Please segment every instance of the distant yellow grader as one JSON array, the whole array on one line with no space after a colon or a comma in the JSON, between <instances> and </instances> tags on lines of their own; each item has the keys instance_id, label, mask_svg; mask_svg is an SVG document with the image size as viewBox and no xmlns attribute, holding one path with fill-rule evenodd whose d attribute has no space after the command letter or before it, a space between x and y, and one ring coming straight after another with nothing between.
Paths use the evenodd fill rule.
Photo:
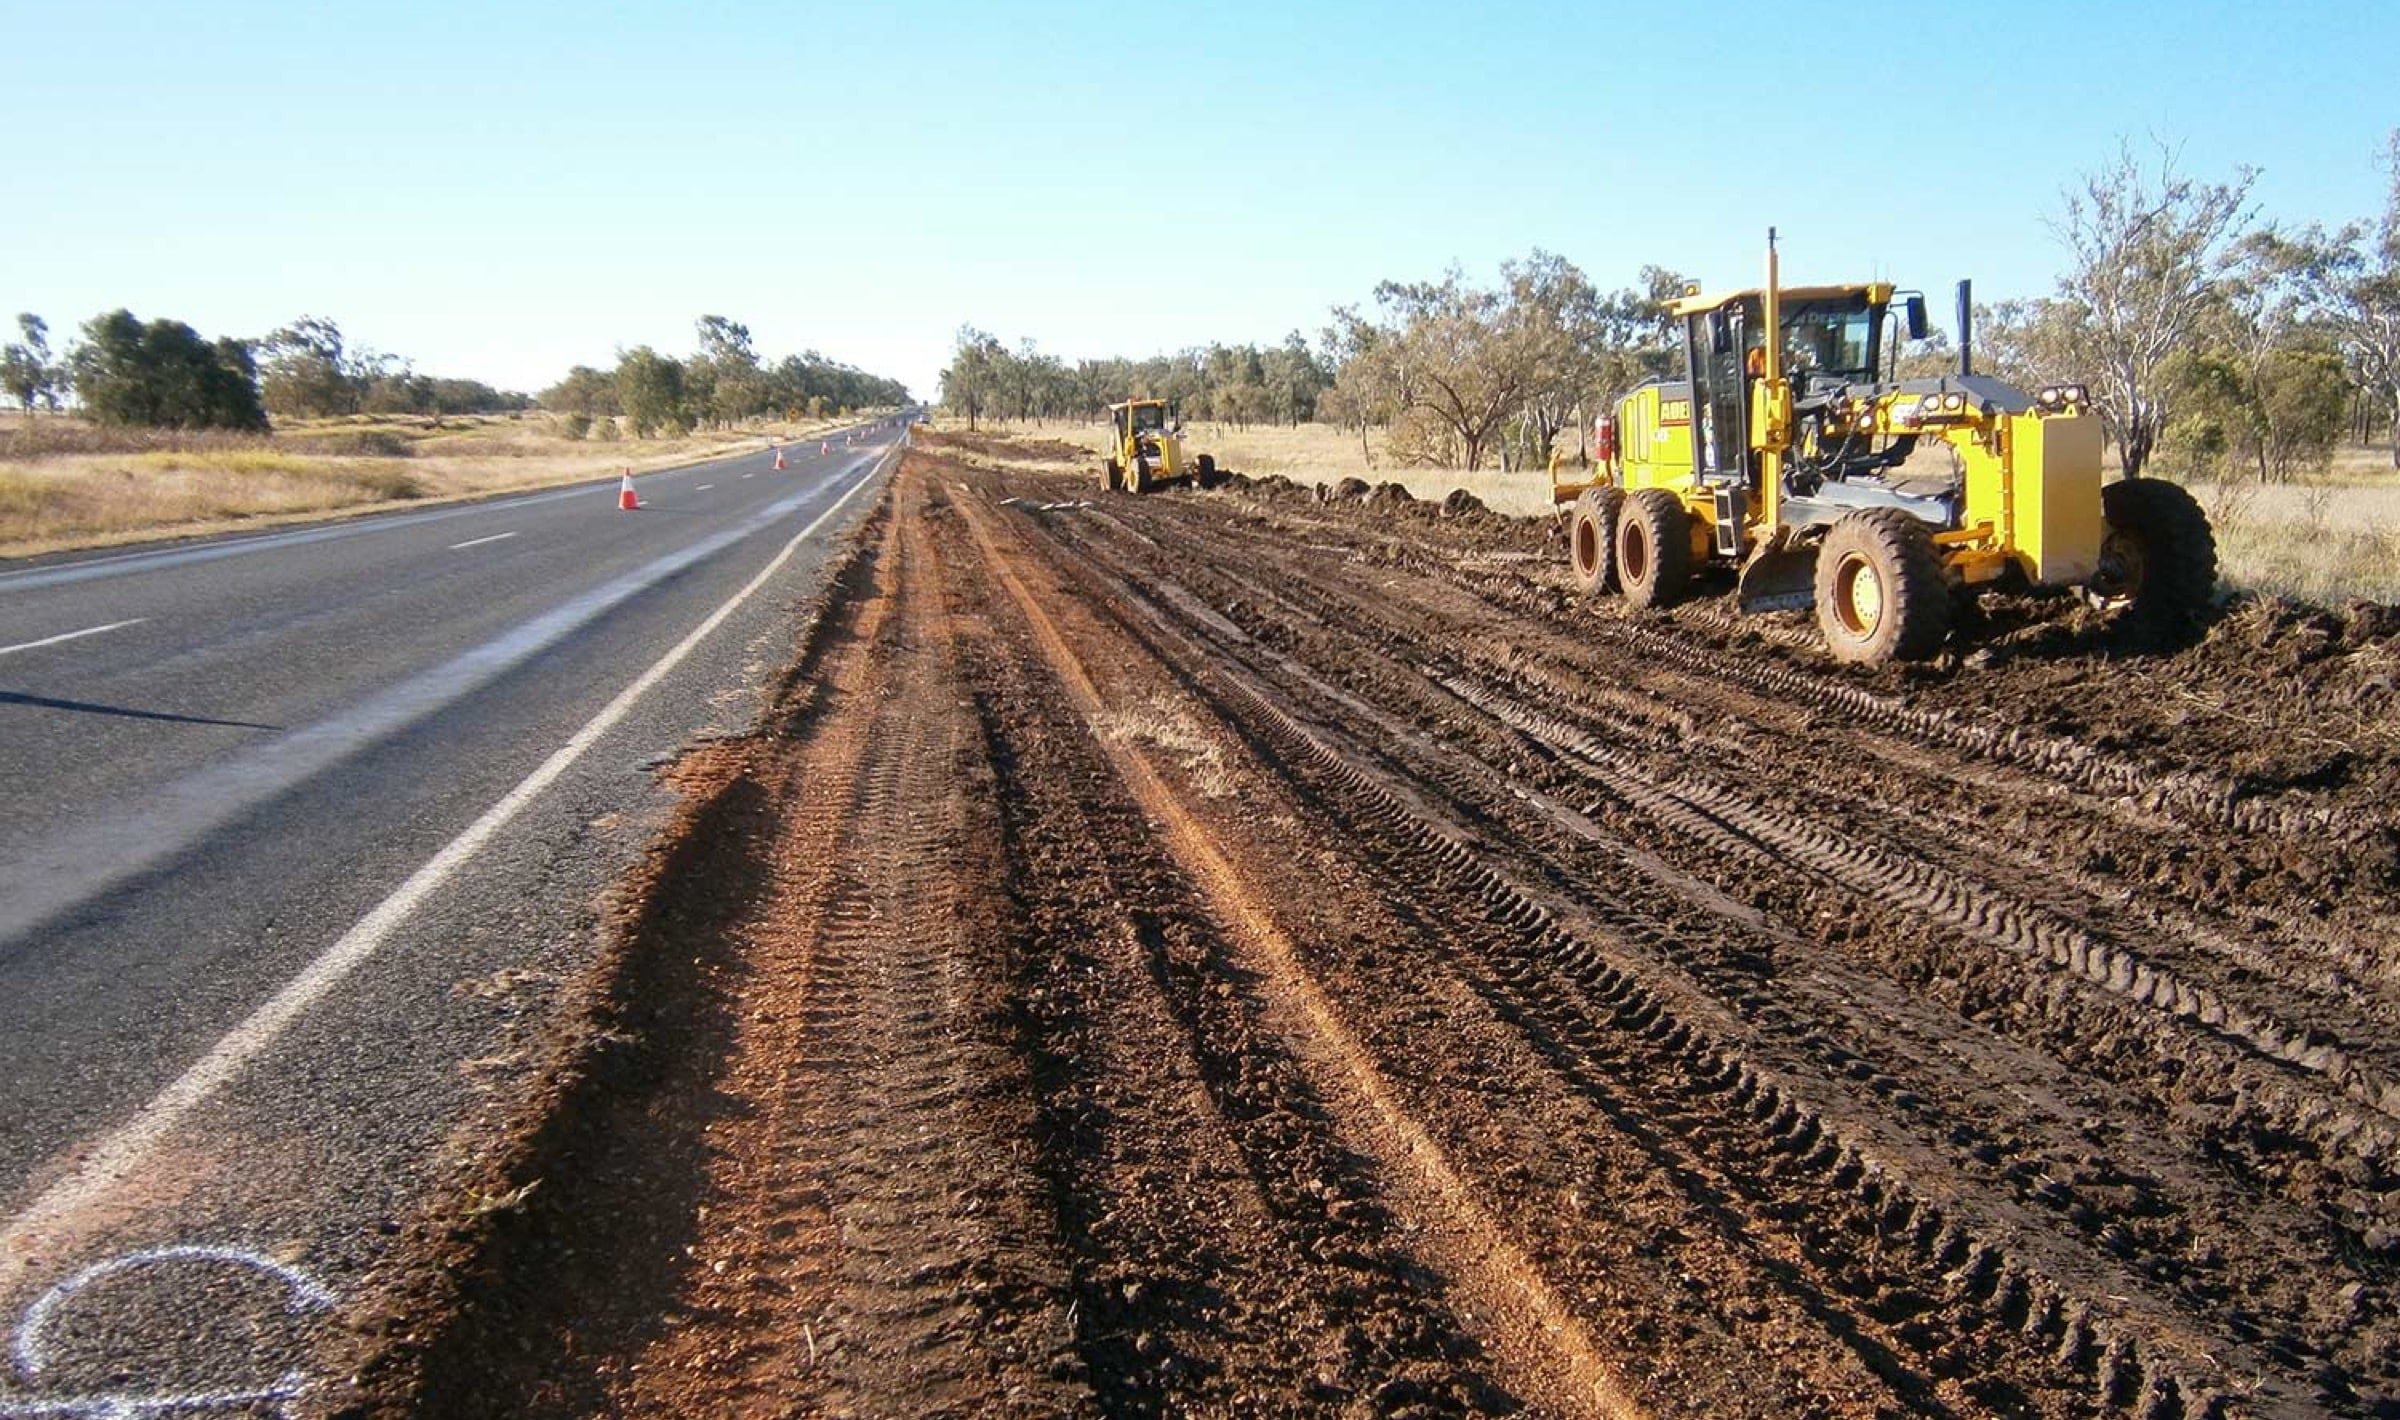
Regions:
<instances>
[{"instance_id":1,"label":"distant yellow grader","mask_svg":"<svg viewBox=\"0 0 2400 1420\"><path fill-rule=\"evenodd\" d=\"M1961 282L1959 370L1933 378L1896 379L1886 317L1901 317L1912 340L1926 334L1925 300L1884 283L1781 288L1772 231L1765 288L1709 296L1693 291L1669 307L1682 329L1685 375L1636 387L1598 426L1595 466L1585 479L1553 474L1553 501L1565 514L1575 580L1588 594L1619 592L1638 607L1660 607L1680 597L1696 568L1715 562L1739 570L1737 603L1744 612L1812 608L1834 657L1864 663L1928 658L1947 640L1956 601L1988 588L2081 588L2088 597L2162 631L2190 626L2211 602L2217 572L2213 533L2203 511L2180 486L2143 478L2102 485L2102 424L2082 385L2049 385L2031 394L1973 370L1969 288Z\"/></svg>"},{"instance_id":2,"label":"distant yellow grader","mask_svg":"<svg viewBox=\"0 0 2400 1420\"><path fill-rule=\"evenodd\" d=\"M1185 449L1180 424L1166 401L1157 399L1133 399L1109 406L1113 431L1112 447L1104 462L1104 483L1107 490L1143 493L1167 484L1189 481L1202 488L1213 488L1219 480L1213 458L1205 454L1190 457Z\"/></svg>"}]
</instances>

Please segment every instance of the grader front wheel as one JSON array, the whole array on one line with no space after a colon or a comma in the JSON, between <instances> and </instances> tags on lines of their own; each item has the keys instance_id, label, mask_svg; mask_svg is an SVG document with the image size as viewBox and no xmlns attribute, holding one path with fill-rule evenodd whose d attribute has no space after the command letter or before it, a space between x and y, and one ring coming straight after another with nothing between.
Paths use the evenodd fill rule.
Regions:
<instances>
[{"instance_id":1,"label":"grader front wheel","mask_svg":"<svg viewBox=\"0 0 2400 1420\"><path fill-rule=\"evenodd\" d=\"M2208 607L2215 591L2217 559L2212 527L2196 500L2180 485L2139 477L2109 485L2101 491L2106 528L2097 570L2086 594L2103 608L2119 608L2124 623L2149 634L2172 637L2190 632Z\"/></svg>"},{"instance_id":2,"label":"grader front wheel","mask_svg":"<svg viewBox=\"0 0 2400 1420\"><path fill-rule=\"evenodd\" d=\"M1107 491L1112 493L1121 491L1123 486L1122 465L1115 459L1111 458L1104 462L1104 484Z\"/></svg>"},{"instance_id":3,"label":"grader front wheel","mask_svg":"<svg viewBox=\"0 0 2400 1420\"><path fill-rule=\"evenodd\" d=\"M1838 660L1866 664L1923 659L1933 654L1947 637L1952 605L1929 527L1902 509L1884 508L1853 512L1831 526L1817 556L1815 591L1817 617L1831 653Z\"/></svg>"}]
</instances>

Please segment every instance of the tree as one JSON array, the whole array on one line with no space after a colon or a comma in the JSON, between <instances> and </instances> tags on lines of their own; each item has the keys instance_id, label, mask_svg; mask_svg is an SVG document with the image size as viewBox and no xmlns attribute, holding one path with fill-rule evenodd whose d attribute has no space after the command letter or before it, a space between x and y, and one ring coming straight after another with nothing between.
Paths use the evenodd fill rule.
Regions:
<instances>
[{"instance_id":1,"label":"tree","mask_svg":"<svg viewBox=\"0 0 2400 1420\"><path fill-rule=\"evenodd\" d=\"M20 313L17 318L22 339L0 350L0 387L30 415L38 405L54 414L62 404L68 375L64 366L54 360L48 342L48 324L34 313Z\"/></svg>"},{"instance_id":2,"label":"tree","mask_svg":"<svg viewBox=\"0 0 2400 1420\"><path fill-rule=\"evenodd\" d=\"M2325 300L2320 310L2359 386L2383 406L2393 437L2392 462L2400 468L2400 129L2388 137L2385 155L2389 181L2384 211L2373 225L2345 229L2326 263Z\"/></svg>"},{"instance_id":3,"label":"tree","mask_svg":"<svg viewBox=\"0 0 2400 1420\"><path fill-rule=\"evenodd\" d=\"M755 415L771 407L773 391L752 345L749 328L722 316L703 315L697 323L700 353L686 368L688 393L696 408L705 409L713 424L724 426Z\"/></svg>"},{"instance_id":4,"label":"tree","mask_svg":"<svg viewBox=\"0 0 2400 1420\"><path fill-rule=\"evenodd\" d=\"M84 341L72 355L73 379L84 406L94 419L112 424L263 431L269 426L258 390L256 365L248 345L226 337L210 343L187 324L165 318L142 323L122 309L89 320L83 327Z\"/></svg>"},{"instance_id":5,"label":"tree","mask_svg":"<svg viewBox=\"0 0 2400 1420\"><path fill-rule=\"evenodd\" d=\"M1007 352L995 337L967 325L958 330L952 365L941 374L941 400L946 408L967 414L970 430L975 429L978 416L1002 393L1001 376Z\"/></svg>"},{"instance_id":6,"label":"tree","mask_svg":"<svg viewBox=\"0 0 2400 1420\"><path fill-rule=\"evenodd\" d=\"M1557 434L1578 420L1580 410L1597 397L1603 376L1603 297L1582 271L1564 258L1536 248L1523 263L1504 263L1501 270L1528 367L1528 391L1520 423L1527 447L1522 451L1529 461L1547 460Z\"/></svg>"},{"instance_id":7,"label":"tree","mask_svg":"<svg viewBox=\"0 0 2400 1420\"><path fill-rule=\"evenodd\" d=\"M542 393L538 400L542 407L553 412L579 414L594 418L614 415L621 412L614 374L579 364L570 369L566 377Z\"/></svg>"},{"instance_id":8,"label":"tree","mask_svg":"<svg viewBox=\"0 0 2400 1420\"><path fill-rule=\"evenodd\" d=\"M1402 445L1402 452L1421 461L1445 460L1454 454L1468 471L1475 470L1505 422L1522 410L1539 362L1520 313L1503 293L1472 287L1455 267L1437 283L1380 282L1374 293L1384 318L1372 321L1352 308L1336 308L1335 317L1344 344L1375 365L1361 381L1371 404L1387 404L1425 437Z\"/></svg>"},{"instance_id":9,"label":"tree","mask_svg":"<svg viewBox=\"0 0 2400 1420\"><path fill-rule=\"evenodd\" d=\"M2248 235L2240 245L2237 261L2221 288L2210 346L2194 358L2222 377L2209 382L2231 397L2222 400L2236 446L2252 463L2261 482L2286 482L2299 468L2325 465L2346 418L2347 383L2335 340L2311 314L2327 285L2327 265L2344 242L2312 229L2291 239L2269 229Z\"/></svg>"},{"instance_id":10,"label":"tree","mask_svg":"<svg viewBox=\"0 0 2400 1420\"><path fill-rule=\"evenodd\" d=\"M2143 171L2127 145L2114 165L2084 178L2081 192L2070 191L2051 227L2070 253L2070 267L2059 279L2059 296L2067 305L2066 338L2077 365L2086 371L2127 477L2139 476L2169 415L2166 362L2190 346L2216 295L2235 246L2252 218L2247 199L2256 171L2245 167L2227 184L2202 183L2175 172L2174 153L2162 148L2155 173Z\"/></svg>"},{"instance_id":11,"label":"tree","mask_svg":"<svg viewBox=\"0 0 2400 1420\"><path fill-rule=\"evenodd\" d=\"M683 365L645 345L621 355L616 375L618 401L637 438L647 438L662 429L679 434L689 432L697 421L687 406Z\"/></svg>"},{"instance_id":12,"label":"tree","mask_svg":"<svg viewBox=\"0 0 2400 1420\"><path fill-rule=\"evenodd\" d=\"M406 379L409 374L403 361L363 349L351 350L337 324L328 318L305 316L271 333L262 342L261 391L266 407L274 414L301 417L329 417L359 413L374 382L388 378Z\"/></svg>"}]
</instances>

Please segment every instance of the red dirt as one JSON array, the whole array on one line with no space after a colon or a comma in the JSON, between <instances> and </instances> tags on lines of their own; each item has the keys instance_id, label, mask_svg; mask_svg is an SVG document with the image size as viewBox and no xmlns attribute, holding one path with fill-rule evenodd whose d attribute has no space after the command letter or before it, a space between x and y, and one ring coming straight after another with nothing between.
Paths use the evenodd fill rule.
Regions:
<instances>
[{"instance_id":1,"label":"red dirt","mask_svg":"<svg viewBox=\"0 0 2400 1420\"><path fill-rule=\"evenodd\" d=\"M1837 669L1791 620L1735 621L1714 601L1651 618L1573 601L1543 527L1401 498L1324 503L1270 481L1210 495L1098 498L1091 481L953 462L938 441L910 457L774 722L686 764L694 804L636 890L589 1022L489 1185L541 1184L517 1203L421 1239L414 1285L372 1326L358 1414L2400 1415L2400 1039L2398 614L2249 607L2176 654L2136 654L2098 621L2038 604L1995 607L1979 640L1927 669Z\"/></svg>"}]
</instances>

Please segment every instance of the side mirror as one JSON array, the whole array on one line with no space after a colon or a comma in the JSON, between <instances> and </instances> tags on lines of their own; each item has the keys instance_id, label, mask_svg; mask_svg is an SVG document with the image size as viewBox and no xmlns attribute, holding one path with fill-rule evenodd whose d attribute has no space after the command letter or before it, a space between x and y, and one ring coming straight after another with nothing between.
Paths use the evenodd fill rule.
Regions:
<instances>
[{"instance_id":1,"label":"side mirror","mask_svg":"<svg viewBox=\"0 0 2400 1420\"><path fill-rule=\"evenodd\" d=\"M1905 318L1908 337L1911 341L1923 341L1927 336L1929 328L1926 304L1922 294L1914 294L1907 298L1905 306Z\"/></svg>"}]
</instances>

